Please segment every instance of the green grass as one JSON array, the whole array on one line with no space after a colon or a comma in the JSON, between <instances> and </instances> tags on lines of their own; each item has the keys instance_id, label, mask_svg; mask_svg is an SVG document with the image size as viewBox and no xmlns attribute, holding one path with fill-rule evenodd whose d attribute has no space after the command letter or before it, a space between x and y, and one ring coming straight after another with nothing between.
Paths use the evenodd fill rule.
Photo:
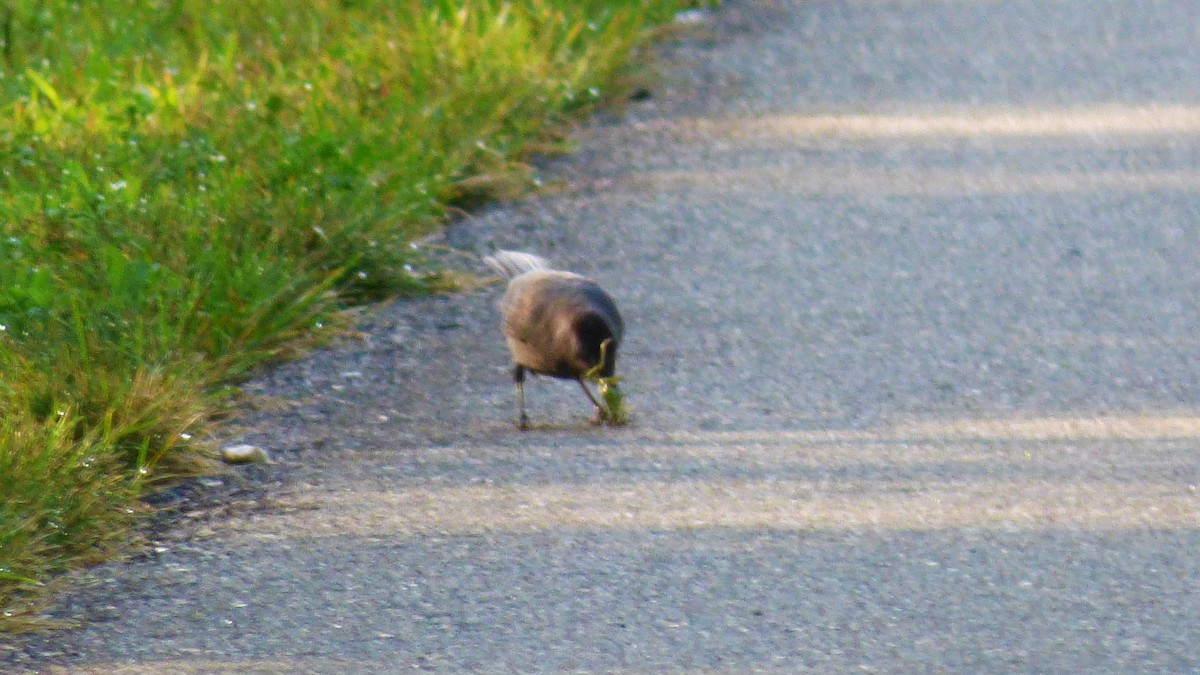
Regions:
<instances>
[{"instance_id":1,"label":"green grass","mask_svg":"<svg viewBox=\"0 0 1200 675\"><path fill-rule=\"evenodd\" d=\"M200 0L13 0L0 9L0 390L0 630L20 630L37 611L49 575L108 557L125 543L140 512L138 496L156 481L205 469L203 439L230 383L307 341L347 303L423 290L423 280L412 273L409 242L435 227L451 207L523 184L528 156L544 147L562 121L606 98L653 27L687 2L640 0L316 0L312 2Z\"/></svg>"}]
</instances>

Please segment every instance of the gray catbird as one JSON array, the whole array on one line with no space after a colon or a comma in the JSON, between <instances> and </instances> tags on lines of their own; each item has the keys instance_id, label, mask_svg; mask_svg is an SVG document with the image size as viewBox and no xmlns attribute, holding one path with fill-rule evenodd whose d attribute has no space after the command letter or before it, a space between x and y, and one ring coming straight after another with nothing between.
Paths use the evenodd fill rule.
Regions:
<instances>
[{"instance_id":1,"label":"gray catbird","mask_svg":"<svg viewBox=\"0 0 1200 675\"><path fill-rule=\"evenodd\" d=\"M519 412L518 425L523 429L528 428L523 386L526 370L545 375L578 381L597 409L597 421L605 419L604 409L582 379L599 364L598 376L612 377L624 327L622 319L614 301L596 282L574 273L551 269L545 259L528 253L500 250L494 255L484 261L508 280L507 289L499 303L502 319L502 328L515 362L513 373Z\"/></svg>"}]
</instances>

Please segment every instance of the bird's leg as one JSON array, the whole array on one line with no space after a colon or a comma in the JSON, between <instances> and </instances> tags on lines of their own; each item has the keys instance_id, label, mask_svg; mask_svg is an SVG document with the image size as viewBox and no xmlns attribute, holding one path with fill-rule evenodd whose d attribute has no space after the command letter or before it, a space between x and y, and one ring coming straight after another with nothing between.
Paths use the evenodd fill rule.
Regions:
<instances>
[{"instance_id":1,"label":"bird's leg","mask_svg":"<svg viewBox=\"0 0 1200 675\"><path fill-rule=\"evenodd\" d=\"M524 390L523 386L525 378L525 368L519 364L514 366L513 377L515 384L519 413L518 422L518 426L521 430L525 430L529 428L529 420L526 412Z\"/></svg>"},{"instance_id":2,"label":"bird's leg","mask_svg":"<svg viewBox=\"0 0 1200 675\"><path fill-rule=\"evenodd\" d=\"M594 424L599 424L607 420L608 416L605 409L592 393L585 383L583 379L578 379L579 384L596 408L597 412L597 416L593 421Z\"/></svg>"}]
</instances>

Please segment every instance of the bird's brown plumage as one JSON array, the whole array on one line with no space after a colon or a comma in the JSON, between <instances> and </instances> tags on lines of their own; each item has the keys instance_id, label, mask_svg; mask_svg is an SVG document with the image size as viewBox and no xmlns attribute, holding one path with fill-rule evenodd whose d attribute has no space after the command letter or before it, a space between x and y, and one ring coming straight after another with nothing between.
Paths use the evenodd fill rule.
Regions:
<instances>
[{"instance_id":1,"label":"bird's brown plumage","mask_svg":"<svg viewBox=\"0 0 1200 675\"><path fill-rule=\"evenodd\" d=\"M608 342L599 372L600 376L611 377L614 371L617 352L624 332L624 324L614 301L596 282L574 273L550 269L545 260L527 253L501 251L485 260L510 281L499 305L502 317L502 329L515 361L514 376L516 382L522 427L527 425L523 399L524 370L555 377L578 380L602 416L603 410L581 378L600 363L603 343Z\"/></svg>"}]
</instances>

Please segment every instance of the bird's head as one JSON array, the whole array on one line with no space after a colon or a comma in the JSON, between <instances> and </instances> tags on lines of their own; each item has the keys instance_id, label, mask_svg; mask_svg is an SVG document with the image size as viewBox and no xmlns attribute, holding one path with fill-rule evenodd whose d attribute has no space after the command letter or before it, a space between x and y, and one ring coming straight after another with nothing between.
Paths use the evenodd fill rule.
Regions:
<instances>
[{"instance_id":1,"label":"bird's head","mask_svg":"<svg viewBox=\"0 0 1200 675\"><path fill-rule=\"evenodd\" d=\"M597 368L597 376L612 377L615 371L618 344L607 322L600 315L588 313L577 318L573 326L579 352L579 358L593 370Z\"/></svg>"}]
</instances>

